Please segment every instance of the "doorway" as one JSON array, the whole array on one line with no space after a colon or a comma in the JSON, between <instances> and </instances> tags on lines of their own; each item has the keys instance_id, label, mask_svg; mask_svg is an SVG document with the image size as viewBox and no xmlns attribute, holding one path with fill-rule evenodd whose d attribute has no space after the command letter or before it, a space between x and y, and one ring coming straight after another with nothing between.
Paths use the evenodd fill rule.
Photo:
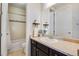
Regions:
<instances>
[{"instance_id":1,"label":"doorway","mask_svg":"<svg viewBox=\"0 0 79 59\"><path fill-rule=\"evenodd\" d=\"M20 3L9 3L8 6L8 14L9 24L7 25L9 25L8 29L9 27L9 32L10 36L9 34L10 37L8 47L8 55L11 56L22 56L23 55L24 57L25 53L25 49L26 37L26 4Z\"/></svg>"}]
</instances>

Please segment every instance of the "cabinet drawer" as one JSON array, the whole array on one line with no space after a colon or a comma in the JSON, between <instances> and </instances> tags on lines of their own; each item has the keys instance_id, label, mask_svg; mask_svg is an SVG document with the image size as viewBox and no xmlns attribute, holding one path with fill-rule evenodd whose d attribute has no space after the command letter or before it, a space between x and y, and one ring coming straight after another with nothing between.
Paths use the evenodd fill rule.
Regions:
<instances>
[{"instance_id":1,"label":"cabinet drawer","mask_svg":"<svg viewBox=\"0 0 79 59\"><path fill-rule=\"evenodd\" d=\"M34 45L36 45L36 42L33 40L31 40L31 44Z\"/></svg>"},{"instance_id":2,"label":"cabinet drawer","mask_svg":"<svg viewBox=\"0 0 79 59\"><path fill-rule=\"evenodd\" d=\"M48 54L48 50L49 48L39 43L37 44L37 48L38 48L44 52Z\"/></svg>"},{"instance_id":3,"label":"cabinet drawer","mask_svg":"<svg viewBox=\"0 0 79 59\"><path fill-rule=\"evenodd\" d=\"M53 56L68 56L66 55L65 54L55 50L51 49L50 50L50 55Z\"/></svg>"},{"instance_id":4,"label":"cabinet drawer","mask_svg":"<svg viewBox=\"0 0 79 59\"><path fill-rule=\"evenodd\" d=\"M62 53L58 52L57 52L57 56L68 56Z\"/></svg>"}]
</instances>

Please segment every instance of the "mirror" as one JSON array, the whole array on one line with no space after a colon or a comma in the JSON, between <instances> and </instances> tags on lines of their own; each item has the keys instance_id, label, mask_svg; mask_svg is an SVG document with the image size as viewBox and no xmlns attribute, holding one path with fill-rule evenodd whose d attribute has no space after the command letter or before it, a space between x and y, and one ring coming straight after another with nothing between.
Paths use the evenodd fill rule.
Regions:
<instances>
[{"instance_id":1,"label":"mirror","mask_svg":"<svg viewBox=\"0 0 79 59\"><path fill-rule=\"evenodd\" d=\"M79 33L78 28L79 30L79 24L78 26L79 22L79 16L78 18L79 12L79 3L58 3L54 5L47 9L48 11L47 16L46 16L48 20L49 26L49 28L48 33L49 31L48 35L53 38L64 38L75 39L73 38L78 39L79 37Z\"/></svg>"}]
</instances>

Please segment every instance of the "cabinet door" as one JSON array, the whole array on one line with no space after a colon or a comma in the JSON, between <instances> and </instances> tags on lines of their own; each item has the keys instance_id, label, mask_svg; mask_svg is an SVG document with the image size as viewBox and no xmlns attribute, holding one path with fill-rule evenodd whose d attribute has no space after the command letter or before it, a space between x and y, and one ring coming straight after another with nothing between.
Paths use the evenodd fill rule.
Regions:
<instances>
[{"instance_id":1,"label":"cabinet door","mask_svg":"<svg viewBox=\"0 0 79 59\"><path fill-rule=\"evenodd\" d=\"M36 47L32 45L31 50L31 56L36 56Z\"/></svg>"},{"instance_id":2,"label":"cabinet door","mask_svg":"<svg viewBox=\"0 0 79 59\"><path fill-rule=\"evenodd\" d=\"M40 43L37 43L37 48L48 54L49 53L49 49L48 51L49 48L46 46Z\"/></svg>"},{"instance_id":3,"label":"cabinet door","mask_svg":"<svg viewBox=\"0 0 79 59\"><path fill-rule=\"evenodd\" d=\"M57 56L56 51L51 49L50 50L50 56Z\"/></svg>"},{"instance_id":4,"label":"cabinet door","mask_svg":"<svg viewBox=\"0 0 79 59\"><path fill-rule=\"evenodd\" d=\"M36 42L31 39L31 56L36 56Z\"/></svg>"},{"instance_id":5,"label":"cabinet door","mask_svg":"<svg viewBox=\"0 0 79 59\"><path fill-rule=\"evenodd\" d=\"M37 56L47 56L49 55L45 53L39 49L37 49Z\"/></svg>"}]
</instances>

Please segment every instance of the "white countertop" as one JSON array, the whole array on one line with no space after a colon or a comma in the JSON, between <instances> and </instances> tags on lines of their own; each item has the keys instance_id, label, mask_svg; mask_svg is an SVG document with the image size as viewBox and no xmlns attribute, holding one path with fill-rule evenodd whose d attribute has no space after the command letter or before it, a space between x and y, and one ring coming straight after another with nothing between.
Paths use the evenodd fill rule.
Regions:
<instances>
[{"instance_id":1,"label":"white countertop","mask_svg":"<svg viewBox=\"0 0 79 59\"><path fill-rule=\"evenodd\" d=\"M56 39L50 39L46 37L31 37L33 41L34 40L49 47L53 49L53 48L57 50L62 51L71 55L77 56L78 55L78 51L76 50L79 50L79 44L66 41L62 40L58 39L60 40Z\"/></svg>"}]
</instances>

